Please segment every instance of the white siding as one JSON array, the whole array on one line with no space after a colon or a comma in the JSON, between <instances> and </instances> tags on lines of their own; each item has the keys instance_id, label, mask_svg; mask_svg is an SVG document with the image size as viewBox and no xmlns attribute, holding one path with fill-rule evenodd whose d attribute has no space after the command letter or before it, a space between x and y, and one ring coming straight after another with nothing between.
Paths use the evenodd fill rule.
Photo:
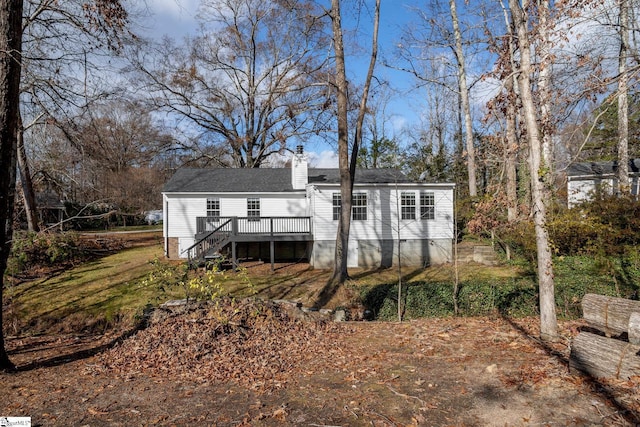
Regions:
<instances>
[{"instance_id":1,"label":"white siding","mask_svg":"<svg viewBox=\"0 0 640 427\"><path fill-rule=\"evenodd\" d=\"M257 194L233 195L221 193L214 193L210 194L165 194L165 213L166 223L165 237L193 238L196 233L196 217L206 217L206 198L220 198L220 216L225 217L235 216L240 217L247 217L247 198L260 198L260 216L265 217L283 216L287 217L308 216L308 212L305 193L292 193L279 195L269 194Z\"/></svg>"},{"instance_id":2,"label":"white siding","mask_svg":"<svg viewBox=\"0 0 640 427\"><path fill-rule=\"evenodd\" d=\"M453 189L426 185L395 186L357 186L353 192L367 192L368 212L366 221L351 221L350 238L360 240L372 240L397 239L399 226L401 239L432 239L453 238L454 234L453 225ZM314 236L315 240L330 240L335 239L337 231L337 221L333 221L332 204L333 193L339 192L339 186L318 186L312 196L311 204L314 208L313 222ZM420 191L433 192L435 201L435 220L398 220L398 215L401 192L414 192L416 199L416 217L419 217Z\"/></svg>"},{"instance_id":3,"label":"white siding","mask_svg":"<svg viewBox=\"0 0 640 427\"><path fill-rule=\"evenodd\" d=\"M568 199L568 207L571 208L585 201L590 200L598 187L609 194L617 182L612 178L606 178L602 179L598 178L585 178L583 179L573 179L569 180L567 185Z\"/></svg>"},{"instance_id":4,"label":"white siding","mask_svg":"<svg viewBox=\"0 0 640 427\"><path fill-rule=\"evenodd\" d=\"M187 195L175 196L170 194L165 196L165 208L167 211L165 215L167 226L165 237L194 238L196 231L196 217L206 215L206 197L194 195Z\"/></svg>"}]
</instances>

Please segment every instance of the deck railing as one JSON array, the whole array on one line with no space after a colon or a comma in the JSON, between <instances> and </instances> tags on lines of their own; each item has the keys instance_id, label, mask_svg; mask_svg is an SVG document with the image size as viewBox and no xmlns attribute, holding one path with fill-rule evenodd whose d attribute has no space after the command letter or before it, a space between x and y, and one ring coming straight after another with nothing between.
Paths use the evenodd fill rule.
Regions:
<instances>
[{"instance_id":1,"label":"deck railing","mask_svg":"<svg viewBox=\"0 0 640 427\"><path fill-rule=\"evenodd\" d=\"M191 246L185 250L187 252L190 266L194 266L198 260L202 260L211 250L216 251L225 245L233 230L233 223L231 219L226 219L225 221L221 221L218 226L208 231L205 236L201 238Z\"/></svg>"},{"instance_id":2,"label":"deck railing","mask_svg":"<svg viewBox=\"0 0 640 427\"><path fill-rule=\"evenodd\" d=\"M295 234L311 234L311 217L196 217L197 234L207 233L216 229L229 220L229 225L225 225L225 230L234 235L272 235Z\"/></svg>"}]
</instances>

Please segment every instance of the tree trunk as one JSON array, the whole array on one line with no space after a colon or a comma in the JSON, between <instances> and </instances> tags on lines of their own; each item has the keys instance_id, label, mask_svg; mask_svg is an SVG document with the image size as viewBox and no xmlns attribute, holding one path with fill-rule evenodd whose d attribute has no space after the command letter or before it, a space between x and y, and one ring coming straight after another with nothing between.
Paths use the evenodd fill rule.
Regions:
<instances>
[{"instance_id":1,"label":"tree trunk","mask_svg":"<svg viewBox=\"0 0 640 427\"><path fill-rule=\"evenodd\" d=\"M0 0L0 303L3 299L4 276L11 247L13 230L12 226L15 194L17 140L19 125L19 103L21 68L22 30L22 15L23 5L21 0ZM10 360L6 351L3 330L3 314L0 310L0 370L7 370L14 369L14 365Z\"/></svg>"},{"instance_id":2,"label":"tree trunk","mask_svg":"<svg viewBox=\"0 0 640 427\"><path fill-rule=\"evenodd\" d=\"M40 230L34 188L25 147L24 142L24 131L21 118L20 119L20 126L18 132L17 153L18 169L20 173L20 180L28 227L28 231L36 232Z\"/></svg>"},{"instance_id":3,"label":"tree trunk","mask_svg":"<svg viewBox=\"0 0 640 427\"><path fill-rule=\"evenodd\" d=\"M539 0L538 11L538 35L540 48L539 49L539 66L538 86L540 109L540 121L541 129L543 169L546 171L545 176L545 180L549 186L552 182L554 160L553 137L553 128L551 120L551 44L549 30L549 0Z\"/></svg>"},{"instance_id":4,"label":"tree trunk","mask_svg":"<svg viewBox=\"0 0 640 427\"><path fill-rule=\"evenodd\" d=\"M519 93L517 75L515 72L517 68L514 54L515 50L513 28L509 19L507 11L503 6L503 10L508 41L508 67L504 84L506 93L506 99L505 120L506 124L505 135L506 142L505 151L506 188L507 204L507 216L508 222L512 223L517 219L518 213L518 198L517 155L520 149L517 132L518 130L518 109L517 102Z\"/></svg>"},{"instance_id":5,"label":"tree trunk","mask_svg":"<svg viewBox=\"0 0 640 427\"><path fill-rule=\"evenodd\" d=\"M334 270L329 282L333 285L345 282L348 278L347 262L348 256L348 243L350 227L352 200L352 180L350 171L349 156L348 125L348 101L346 72L341 19L340 0L332 0L331 12L336 68L336 81L338 140L338 153L340 180L341 210L339 219L335 251Z\"/></svg>"},{"instance_id":6,"label":"tree trunk","mask_svg":"<svg viewBox=\"0 0 640 427\"><path fill-rule=\"evenodd\" d=\"M462 37L460 29L455 0L449 0L450 10L455 40L455 53L457 62L458 74L458 83L465 128L465 136L467 156L468 181L469 193L469 197L477 197L476 162L473 129L468 89L466 78L466 69L463 49L462 46Z\"/></svg>"},{"instance_id":7,"label":"tree trunk","mask_svg":"<svg viewBox=\"0 0 640 427\"><path fill-rule=\"evenodd\" d=\"M635 301L630 299L611 297L595 294L586 294L583 298L582 302L583 318L590 326L600 330L608 336L614 335L618 335L629 332L629 326L631 314L635 312L640 313L640 301Z\"/></svg>"},{"instance_id":8,"label":"tree trunk","mask_svg":"<svg viewBox=\"0 0 640 427\"><path fill-rule=\"evenodd\" d=\"M380 0L376 0L372 46L372 51L368 70L359 107L353 144L351 153L349 153L348 112L348 88L342 32L340 0L332 0L331 16L336 60L336 76L338 131L338 155L340 176L341 202L341 209L336 240L335 261L334 270L329 282L332 286L344 283L349 278L347 269L349 236L351 220L352 197L359 146L362 140L362 131L365 115L367 111L367 102L372 78L377 58L377 45L379 21Z\"/></svg>"},{"instance_id":9,"label":"tree trunk","mask_svg":"<svg viewBox=\"0 0 640 427\"><path fill-rule=\"evenodd\" d=\"M618 70L619 74L618 85L618 142L617 146L618 158L618 189L621 194L630 194L628 141L629 135L628 106L628 81L627 60L629 40L629 9L628 0L619 0L619 21L620 44Z\"/></svg>"},{"instance_id":10,"label":"tree trunk","mask_svg":"<svg viewBox=\"0 0 640 427\"><path fill-rule=\"evenodd\" d=\"M517 171L516 164L519 145L517 139L517 108L515 102L516 97L512 94L515 87L512 78L508 77L505 83L505 87L507 91L506 122L506 138L505 157L506 179L507 213L508 222L513 223L517 218Z\"/></svg>"},{"instance_id":11,"label":"tree trunk","mask_svg":"<svg viewBox=\"0 0 640 427\"><path fill-rule=\"evenodd\" d=\"M532 200L537 253L537 269L539 289L539 295L541 336L542 340L556 340L558 336L555 298L553 265L548 233L546 225L546 207L544 198L544 178L541 166L541 141L534 100L531 85L531 77L533 73L530 56L531 45L529 39L528 28L527 5L525 0L521 8L518 0L509 0L509 4L518 39L518 44L520 55L520 66L518 79L523 112L529 146L529 161L531 182Z\"/></svg>"},{"instance_id":12,"label":"tree trunk","mask_svg":"<svg viewBox=\"0 0 640 427\"><path fill-rule=\"evenodd\" d=\"M570 368L585 372L596 378L612 378L625 380L631 377L640 375L640 346L586 332L582 332L572 341L570 359Z\"/></svg>"}]
</instances>

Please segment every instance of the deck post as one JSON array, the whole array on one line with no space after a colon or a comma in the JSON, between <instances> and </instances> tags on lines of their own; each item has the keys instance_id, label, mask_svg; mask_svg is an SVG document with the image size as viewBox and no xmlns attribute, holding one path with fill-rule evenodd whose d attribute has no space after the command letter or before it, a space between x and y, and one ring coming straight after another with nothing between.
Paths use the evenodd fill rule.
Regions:
<instances>
[{"instance_id":1,"label":"deck post","mask_svg":"<svg viewBox=\"0 0 640 427\"><path fill-rule=\"evenodd\" d=\"M236 271L237 269L237 259L236 246L237 244L235 240L231 242L232 252L232 260L233 270Z\"/></svg>"},{"instance_id":2,"label":"deck post","mask_svg":"<svg viewBox=\"0 0 640 427\"><path fill-rule=\"evenodd\" d=\"M274 272L274 266L275 256L274 251L275 253L275 247L274 240L270 240L270 254L271 268L271 272Z\"/></svg>"}]
</instances>

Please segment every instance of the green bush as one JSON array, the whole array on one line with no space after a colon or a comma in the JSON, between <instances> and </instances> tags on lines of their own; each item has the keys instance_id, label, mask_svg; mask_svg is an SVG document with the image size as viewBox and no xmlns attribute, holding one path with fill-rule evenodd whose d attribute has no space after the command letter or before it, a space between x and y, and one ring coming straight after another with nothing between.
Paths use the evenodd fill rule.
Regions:
<instances>
[{"instance_id":1,"label":"green bush","mask_svg":"<svg viewBox=\"0 0 640 427\"><path fill-rule=\"evenodd\" d=\"M500 242L509 246L513 254L524 258L531 262L535 261L536 253L535 233L533 223L529 221L521 221L516 223L504 225L497 232Z\"/></svg>"},{"instance_id":2,"label":"green bush","mask_svg":"<svg viewBox=\"0 0 640 427\"><path fill-rule=\"evenodd\" d=\"M602 223L599 218L587 215L578 211L566 211L557 215L548 223L549 227L549 235L552 247L555 253L562 255L572 255L606 253L613 253L617 252L617 244L619 241L619 234L615 228L608 224Z\"/></svg>"},{"instance_id":3,"label":"green bush","mask_svg":"<svg viewBox=\"0 0 640 427\"><path fill-rule=\"evenodd\" d=\"M637 299L640 291L640 251L630 249L625 256L601 258L590 256L560 257L555 260L555 287L557 312L560 318L581 318L581 300L586 293L591 293ZM518 277L486 279L474 279L461 282L458 291L459 316L479 316L497 313L511 317L539 315L537 280L535 274L525 274ZM453 292L453 284L440 282L413 282L404 285L403 305L405 319L425 317L445 317L454 315ZM397 320L397 284L386 284L363 290L361 296L364 306L373 311L375 318L382 320Z\"/></svg>"},{"instance_id":4,"label":"green bush","mask_svg":"<svg viewBox=\"0 0 640 427\"><path fill-rule=\"evenodd\" d=\"M56 267L72 263L85 258L86 253L82 248L78 234L73 232L57 233L37 233L29 232L27 233L15 233L14 239L10 256L8 260L7 274L12 275L16 275L29 270L45 267Z\"/></svg>"}]
</instances>

